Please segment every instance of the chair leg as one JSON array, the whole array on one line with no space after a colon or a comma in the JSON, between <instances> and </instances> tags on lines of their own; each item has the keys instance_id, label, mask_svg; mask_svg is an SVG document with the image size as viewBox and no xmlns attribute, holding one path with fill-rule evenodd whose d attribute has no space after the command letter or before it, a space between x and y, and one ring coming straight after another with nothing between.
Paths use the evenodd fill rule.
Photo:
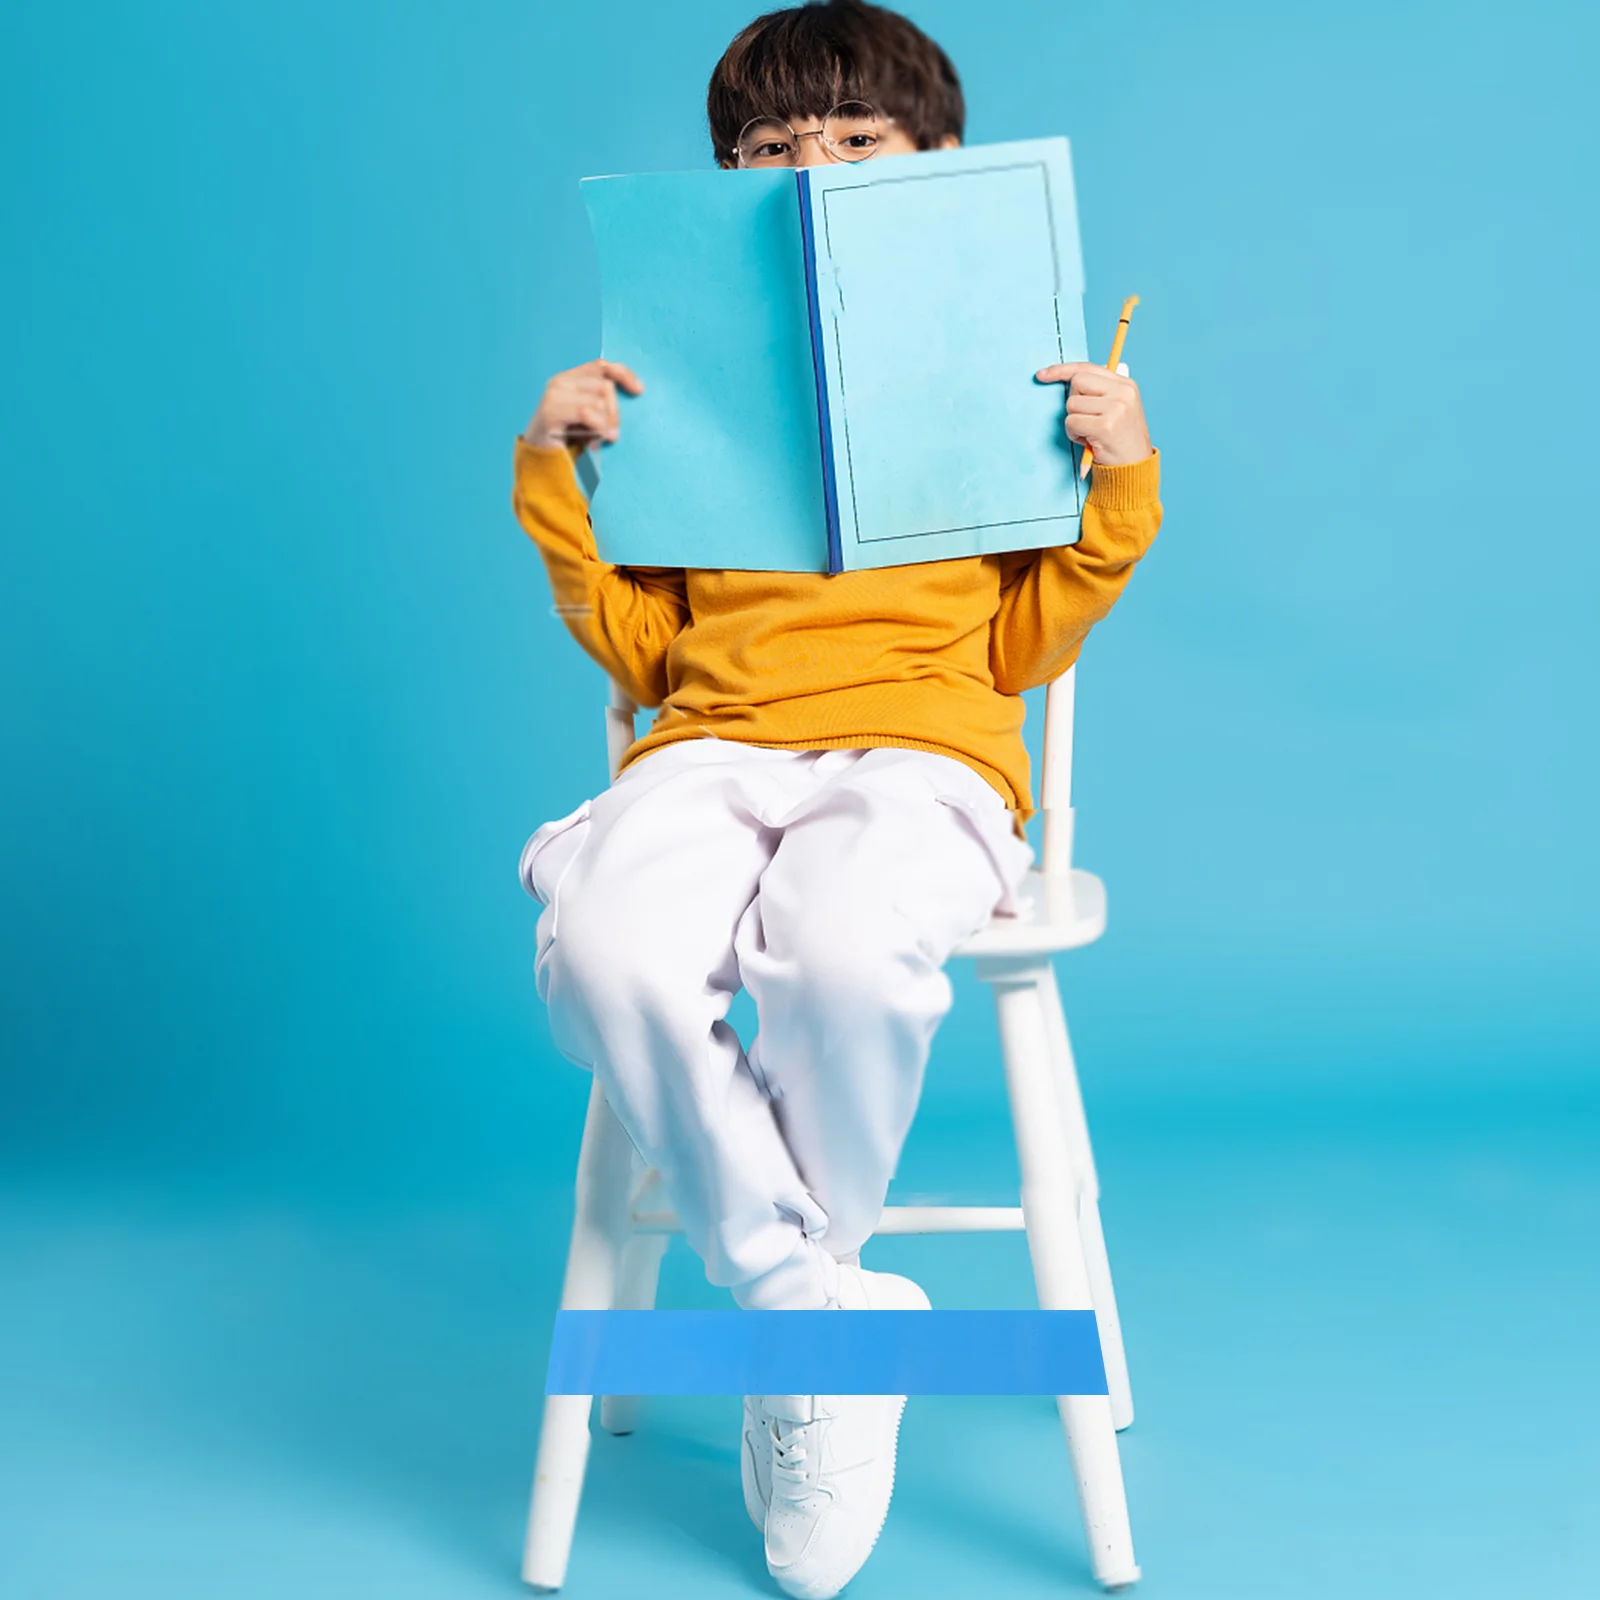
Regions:
<instances>
[{"instance_id":1,"label":"chair leg","mask_svg":"<svg viewBox=\"0 0 1600 1600\"><path fill-rule=\"evenodd\" d=\"M1115 1428L1120 1432L1128 1428L1135 1419L1129 1374L1097 1199L1092 1192L1085 1191L1079 1198L1078 1223L1107 1376L1108 1394Z\"/></svg>"},{"instance_id":2,"label":"chair leg","mask_svg":"<svg viewBox=\"0 0 1600 1600\"><path fill-rule=\"evenodd\" d=\"M523 1581L538 1590L559 1590L565 1578L591 1441L589 1418L592 1396L546 1396L522 1566Z\"/></svg>"},{"instance_id":3,"label":"chair leg","mask_svg":"<svg viewBox=\"0 0 1600 1600\"><path fill-rule=\"evenodd\" d=\"M617 1308L628 1310L652 1310L655 1306L660 1266L668 1241L664 1235L635 1234L628 1239L622 1255L617 1293ZM628 1395L606 1395L601 1398L600 1415L602 1429L614 1435L632 1434L637 1427L640 1397Z\"/></svg>"},{"instance_id":4,"label":"chair leg","mask_svg":"<svg viewBox=\"0 0 1600 1600\"><path fill-rule=\"evenodd\" d=\"M1022 1206L1041 1309L1089 1309L1094 1304L1077 1221L1077 1182L1058 1099L1044 984L1049 975L1048 962L1002 964L982 974L993 986L1022 1180ZM1108 1396L1059 1396L1057 1402L1066 1437L1095 1578L1104 1588L1122 1588L1138 1580L1115 1428Z\"/></svg>"},{"instance_id":5,"label":"chair leg","mask_svg":"<svg viewBox=\"0 0 1600 1600\"><path fill-rule=\"evenodd\" d=\"M561 1303L563 1309L611 1309L616 1306L624 1253L630 1233L632 1147L597 1083L592 1086L578 1166L575 1213ZM539 1589L558 1589L565 1579L590 1444L589 1419L592 1396L546 1396L521 1573L525 1582Z\"/></svg>"},{"instance_id":6,"label":"chair leg","mask_svg":"<svg viewBox=\"0 0 1600 1600\"><path fill-rule=\"evenodd\" d=\"M1065 1133L1072 1150L1080 1187L1078 1202L1079 1228L1100 1335L1114 1423L1119 1432L1131 1425L1134 1415L1128 1368L1098 1204L1099 1189L1089 1132L1059 989L1052 967L1040 984L1051 1039L1054 1074Z\"/></svg>"}]
</instances>

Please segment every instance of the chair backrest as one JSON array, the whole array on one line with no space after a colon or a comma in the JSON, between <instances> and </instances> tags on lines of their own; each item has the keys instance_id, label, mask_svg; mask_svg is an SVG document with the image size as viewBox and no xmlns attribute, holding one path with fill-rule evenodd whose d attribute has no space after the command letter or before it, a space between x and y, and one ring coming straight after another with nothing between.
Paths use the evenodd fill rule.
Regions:
<instances>
[{"instance_id":1,"label":"chair backrest","mask_svg":"<svg viewBox=\"0 0 1600 1600\"><path fill-rule=\"evenodd\" d=\"M623 758L635 739L635 718L639 707L613 680L610 686L610 700L606 715L606 732L609 779L614 782L619 774Z\"/></svg>"},{"instance_id":2,"label":"chair backrest","mask_svg":"<svg viewBox=\"0 0 1600 1600\"><path fill-rule=\"evenodd\" d=\"M1043 767L1040 783L1040 806L1043 834L1039 865L1046 876L1066 875L1072 868L1072 773L1076 664L1049 685L1046 692Z\"/></svg>"},{"instance_id":3,"label":"chair backrest","mask_svg":"<svg viewBox=\"0 0 1600 1600\"><path fill-rule=\"evenodd\" d=\"M1039 866L1046 876L1063 875L1071 870L1072 840L1072 815L1071 794L1075 680L1075 665L1048 686L1046 693L1043 768L1040 784L1040 812L1044 829ZM626 752L635 739L635 717L639 707L613 681L606 716L608 766L610 778L615 781Z\"/></svg>"}]
</instances>

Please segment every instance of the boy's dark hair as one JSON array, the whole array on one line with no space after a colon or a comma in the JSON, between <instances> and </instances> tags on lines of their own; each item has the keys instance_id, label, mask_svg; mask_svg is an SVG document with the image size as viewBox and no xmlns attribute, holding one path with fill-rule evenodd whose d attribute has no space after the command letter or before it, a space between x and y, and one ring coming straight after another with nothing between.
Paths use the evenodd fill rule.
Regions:
<instances>
[{"instance_id":1,"label":"boy's dark hair","mask_svg":"<svg viewBox=\"0 0 1600 1600\"><path fill-rule=\"evenodd\" d=\"M920 149L935 148L946 135L963 136L965 109L959 78L944 51L903 15L862 0L827 0L766 13L744 28L730 44L711 75L706 109L716 159L732 162L740 133L751 120L765 116L821 118L838 103L867 100L898 121Z\"/></svg>"}]
</instances>

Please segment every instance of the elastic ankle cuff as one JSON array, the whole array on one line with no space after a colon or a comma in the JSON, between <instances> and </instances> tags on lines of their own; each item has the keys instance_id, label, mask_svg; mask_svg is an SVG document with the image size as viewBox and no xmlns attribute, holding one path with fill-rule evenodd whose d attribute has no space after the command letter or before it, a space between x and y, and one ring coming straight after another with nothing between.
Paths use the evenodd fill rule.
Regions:
<instances>
[{"instance_id":1,"label":"elastic ankle cuff","mask_svg":"<svg viewBox=\"0 0 1600 1600\"><path fill-rule=\"evenodd\" d=\"M763 1310L784 1309L824 1309L838 1306L839 1266L820 1246L802 1236L791 1255L777 1267L746 1283L733 1286L732 1292L736 1303L743 1309Z\"/></svg>"}]
</instances>

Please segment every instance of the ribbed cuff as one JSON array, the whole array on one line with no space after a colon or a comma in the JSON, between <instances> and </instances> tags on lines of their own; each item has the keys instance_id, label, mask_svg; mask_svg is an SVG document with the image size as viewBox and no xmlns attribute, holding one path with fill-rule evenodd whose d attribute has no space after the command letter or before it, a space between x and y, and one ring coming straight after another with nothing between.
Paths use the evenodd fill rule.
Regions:
<instances>
[{"instance_id":1,"label":"ribbed cuff","mask_svg":"<svg viewBox=\"0 0 1600 1600\"><path fill-rule=\"evenodd\" d=\"M1108 510L1127 511L1143 509L1158 501L1160 484L1160 452L1153 450L1150 456L1141 461L1127 465L1103 466L1095 462L1091 468L1089 503Z\"/></svg>"},{"instance_id":2,"label":"ribbed cuff","mask_svg":"<svg viewBox=\"0 0 1600 1600\"><path fill-rule=\"evenodd\" d=\"M538 447L531 444L525 436L518 435L514 445L514 468L519 480L525 473L541 475L566 471L568 476L574 460L573 450L568 446Z\"/></svg>"}]
</instances>

